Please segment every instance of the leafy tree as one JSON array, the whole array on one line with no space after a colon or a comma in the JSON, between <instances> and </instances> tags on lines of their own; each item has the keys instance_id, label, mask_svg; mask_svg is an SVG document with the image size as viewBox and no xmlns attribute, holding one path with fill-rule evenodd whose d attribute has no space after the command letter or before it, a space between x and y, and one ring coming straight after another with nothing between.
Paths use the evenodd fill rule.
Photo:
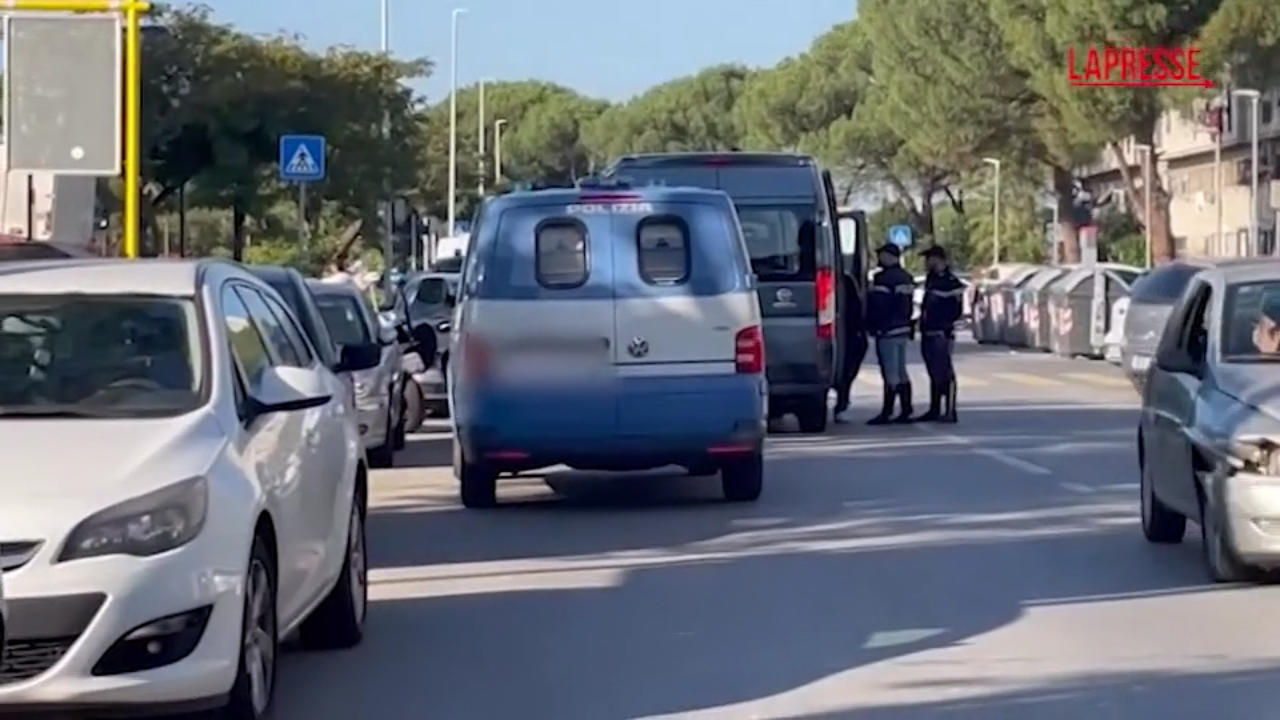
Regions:
<instances>
[{"instance_id":1,"label":"leafy tree","mask_svg":"<svg viewBox=\"0 0 1280 720\"><path fill-rule=\"evenodd\" d=\"M721 65L708 68L695 75L677 79L658 86L624 104L609 109L587 128L586 143L594 160L601 163L625 153L711 150L725 150L741 146L743 138L734 116L734 107L752 73L748 68L735 65Z\"/></svg>"},{"instance_id":2,"label":"leafy tree","mask_svg":"<svg viewBox=\"0 0 1280 720\"><path fill-rule=\"evenodd\" d=\"M505 178L567 181L586 173L590 166L582 140L583 129L608 107L604 101L584 97L565 87L539 81L489 83L485 90L486 158L478 157L479 121L479 87L471 86L459 90L457 99L458 121L458 185L460 206L464 215L472 210L477 194L482 168L485 174L484 184L491 189L494 184L493 154L495 147L494 122L505 120L501 138L502 173ZM423 172L418 198L430 214L443 216L447 204L450 104L447 98L428 109L420 119L420 132L424 138Z\"/></svg>"},{"instance_id":3,"label":"leafy tree","mask_svg":"<svg viewBox=\"0 0 1280 720\"><path fill-rule=\"evenodd\" d=\"M346 215L372 218L377 201L391 190L417 186L420 135L417 130L413 95L401 81L423 76L430 69L426 60L403 62L384 56L339 47L321 55L307 51L294 37L256 38L214 21L206 8L162 13L144 45L144 144L147 160L142 171L152 204L163 202L180 186L189 185L190 205L231 208L234 246L242 249L248 237L248 218L261 213L286 191L273 179L278 137L290 133L324 134L330 142L330 178L314 187L313 200L318 203L327 197L340 202ZM389 140L384 139L384 118L388 120Z\"/></svg>"},{"instance_id":4,"label":"leafy tree","mask_svg":"<svg viewBox=\"0 0 1280 720\"><path fill-rule=\"evenodd\" d=\"M1030 86L1045 100L1045 115L1058 125L1063 140L1056 160L1082 150L1105 147L1119 163L1129 201L1143 214L1144 195L1140 174L1124 160L1118 142L1131 136L1141 143L1152 145L1161 113L1177 100L1155 88L1074 87L1069 84L1066 63L1068 50L1119 44L1130 47L1179 47L1195 41L1223 0L1188 0L1177 4L1152 0L991 0L992 17L1009 49L1012 62L1027 73ZM1173 258L1175 249L1169 222L1169 192L1158 183L1151 188L1154 205L1152 217L1153 254L1158 261ZM1057 172L1053 180L1061 203L1069 178Z\"/></svg>"}]
</instances>

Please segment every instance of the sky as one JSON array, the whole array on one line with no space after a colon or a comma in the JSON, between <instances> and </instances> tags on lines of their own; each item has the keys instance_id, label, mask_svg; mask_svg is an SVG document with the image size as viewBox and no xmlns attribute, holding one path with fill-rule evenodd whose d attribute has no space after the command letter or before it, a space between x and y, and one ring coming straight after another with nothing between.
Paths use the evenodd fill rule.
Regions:
<instances>
[{"instance_id":1,"label":"sky","mask_svg":"<svg viewBox=\"0 0 1280 720\"><path fill-rule=\"evenodd\" d=\"M664 81L693 73L709 65L727 63L766 66L805 50L813 39L831 27L854 16L855 0L797 0L768 2L757 0L645 0L636 4L579 0L455 0L463 5L435 3L430 0L390 0L391 52L402 57L427 57L436 63L435 75L418 88L432 103L448 96L451 10L461 5L469 11L459 19L458 86L471 84L482 78L491 81L537 79L556 82L583 93L613 101L624 100ZM380 42L380 0L205 0L217 17L250 32L286 31L301 34L310 46L350 45L376 51Z\"/></svg>"}]
</instances>

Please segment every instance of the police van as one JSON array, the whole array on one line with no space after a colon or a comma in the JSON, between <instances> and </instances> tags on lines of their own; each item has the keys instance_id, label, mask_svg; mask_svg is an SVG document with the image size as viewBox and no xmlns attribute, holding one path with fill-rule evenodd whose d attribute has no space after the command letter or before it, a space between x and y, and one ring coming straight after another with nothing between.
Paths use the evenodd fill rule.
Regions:
<instances>
[{"instance_id":1,"label":"police van","mask_svg":"<svg viewBox=\"0 0 1280 720\"><path fill-rule=\"evenodd\" d=\"M465 507L495 505L495 485L500 474L562 464L578 469L624 471L679 465L696 475L721 474L725 499L754 502L762 491L762 451L767 423L767 387L761 319L750 264L733 207L725 193L706 189L637 187L617 179L606 183L583 183L577 188L511 192L488 200L472 231L472 244L464 263L453 323L449 380L455 438L453 462Z\"/></svg>"},{"instance_id":2,"label":"police van","mask_svg":"<svg viewBox=\"0 0 1280 720\"><path fill-rule=\"evenodd\" d=\"M760 153L731 151L628 155L615 160L603 174L627 177L634 182L651 182L722 190L730 196L739 216L753 271L758 279L767 350L772 414L795 414L802 432L819 433L827 429L829 388L834 385L844 352L841 329L846 313L862 313L870 260L863 212L838 208L833 178L810 156L787 153ZM848 297L844 287L851 286L858 297Z\"/></svg>"}]
</instances>

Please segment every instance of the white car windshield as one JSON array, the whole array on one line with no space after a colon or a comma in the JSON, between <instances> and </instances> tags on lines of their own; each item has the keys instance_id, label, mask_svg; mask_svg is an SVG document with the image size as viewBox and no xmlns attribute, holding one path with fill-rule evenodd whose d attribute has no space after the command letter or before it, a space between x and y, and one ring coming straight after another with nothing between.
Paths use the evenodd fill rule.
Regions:
<instances>
[{"instance_id":1,"label":"white car windshield","mask_svg":"<svg viewBox=\"0 0 1280 720\"><path fill-rule=\"evenodd\" d=\"M56 296L0 295L0 417L167 417L187 412L201 405L204 380L203 346L194 302L185 299L113 295L64 295Z\"/></svg>"}]
</instances>

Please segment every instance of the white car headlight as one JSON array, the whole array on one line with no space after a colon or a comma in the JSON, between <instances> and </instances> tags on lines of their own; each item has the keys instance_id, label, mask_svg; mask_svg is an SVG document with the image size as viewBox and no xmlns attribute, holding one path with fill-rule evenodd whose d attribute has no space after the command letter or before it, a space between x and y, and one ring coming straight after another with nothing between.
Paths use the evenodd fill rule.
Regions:
<instances>
[{"instance_id":1,"label":"white car headlight","mask_svg":"<svg viewBox=\"0 0 1280 720\"><path fill-rule=\"evenodd\" d=\"M203 477L195 477L125 501L93 514L78 524L69 535L58 558L59 562L108 555L152 556L182 546L198 535L205 523L208 501L207 480Z\"/></svg>"}]
</instances>

